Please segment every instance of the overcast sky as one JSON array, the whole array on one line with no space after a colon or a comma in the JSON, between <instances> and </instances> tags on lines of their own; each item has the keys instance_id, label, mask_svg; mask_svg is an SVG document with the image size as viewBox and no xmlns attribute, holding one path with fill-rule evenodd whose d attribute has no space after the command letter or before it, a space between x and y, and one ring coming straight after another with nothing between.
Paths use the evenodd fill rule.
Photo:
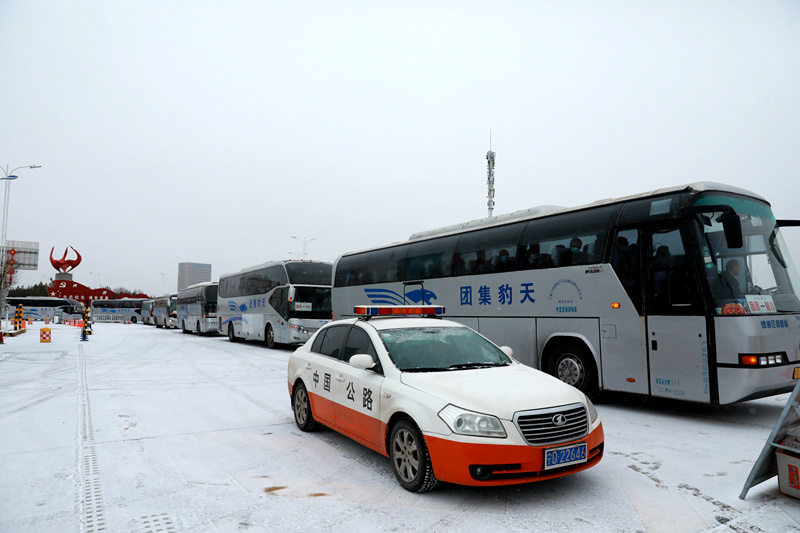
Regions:
<instances>
[{"instance_id":1,"label":"overcast sky","mask_svg":"<svg viewBox=\"0 0 800 533\"><path fill-rule=\"evenodd\" d=\"M1 0L0 13L0 166L42 165L42 169L20 169L11 187L8 239L40 242L39 270L21 275L22 285L48 280L55 272L48 259L52 247L57 259L72 245L84 258L74 273L75 281L140 289L153 295L176 290L178 262L212 263L214 277L269 260L298 257L307 238L307 259L333 261L340 253L405 240L414 232L486 216L486 155L492 130L492 147L497 153L495 215L547 203L569 206L702 180L718 181L752 190L769 199L778 218L799 218L797 186L800 181L800 3L795 0L723 1L516 1L478 2L228 1ZM800 234L789 239L795 260L800 257Z\"/></svg>"}]
</instances>

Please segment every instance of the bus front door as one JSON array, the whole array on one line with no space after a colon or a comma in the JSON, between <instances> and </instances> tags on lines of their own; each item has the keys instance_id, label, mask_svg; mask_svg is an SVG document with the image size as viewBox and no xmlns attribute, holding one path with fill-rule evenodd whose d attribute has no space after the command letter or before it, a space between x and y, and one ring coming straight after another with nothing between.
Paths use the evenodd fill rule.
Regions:
<instances>
[{"instance_id":1,"label":"bus front door","mask_svg":"<svg viewBox=\"0 0 800 533\"><path fill-rule=\"evenodd\" d=\"M655 396L710 403L710 390L707 333L701 295L693 264L693 255L687 252L686 237L682 232L678 222L672 221L650 228L646 254L647 276L646 304L647 314L646 324L650 395Z\"/></svg>"}]
</instances>

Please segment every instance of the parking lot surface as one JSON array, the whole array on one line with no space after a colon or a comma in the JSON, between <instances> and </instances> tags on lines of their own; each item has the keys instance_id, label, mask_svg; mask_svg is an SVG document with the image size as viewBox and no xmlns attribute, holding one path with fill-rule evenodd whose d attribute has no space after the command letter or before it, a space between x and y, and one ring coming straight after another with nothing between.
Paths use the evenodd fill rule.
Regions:
<instances>
[{"instance_id":1,"label":"parking lot surface","mask_svg":"<svg viewBox=\"0 0 800 533\"><path fill-rule=\"evenodd\" d=\"M0 532L301 531L426 531L717 532L800 531L800 501L779 493L777 477L751 489L744 501L737 497L788 397L784 395L720 408L613 396L596 402L606 433L605 457L596 467L572 476L527 485L499 488L474 488L443 484L430 493L410 494L396 483L388 459L328 429L306 435L296 428L290 407L286 371L291 348L269 349L257 343L231 343L224 337L202 337L136 324L96 324L88 341L81 341L79 328L51 324L51 343L40 343L40 324L34 323L27 333L0 344Z\"/></svg>"}]
</instances>

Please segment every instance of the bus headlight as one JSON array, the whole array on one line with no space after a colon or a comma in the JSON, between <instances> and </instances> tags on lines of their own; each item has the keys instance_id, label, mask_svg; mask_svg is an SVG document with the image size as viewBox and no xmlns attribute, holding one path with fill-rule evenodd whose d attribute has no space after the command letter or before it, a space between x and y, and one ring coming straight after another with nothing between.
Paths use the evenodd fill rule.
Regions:
<instances>
[{"instance_id":1,"label":"bus headlight","mask_svg":"<svg viewBox=\"0 0 800 533\"><path fill-rule=\"evenodd\" d=\"M449 404L437 414L447 424L454 433L465 435L500 438L505 438L507 435L500 420L495 416L473 412Z\"/></svg>"},{"instance_id":2,"label":"bus headlight","mask_svg":"<svg viewBox=\"0 0 800 533\"><path fill-rule=\"evenodd\" d=\"M303 334L309 334L308 330L304 327L300 325L290 325L291 329Z\"/></svg>"}]
</instances>

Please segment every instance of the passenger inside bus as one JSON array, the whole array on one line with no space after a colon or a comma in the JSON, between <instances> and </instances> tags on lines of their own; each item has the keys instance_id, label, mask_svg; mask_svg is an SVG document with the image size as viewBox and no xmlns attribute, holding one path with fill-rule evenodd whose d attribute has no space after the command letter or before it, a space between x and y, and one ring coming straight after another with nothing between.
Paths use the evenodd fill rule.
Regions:
<instances>
[{"instance_id":1,"label":"passenger inside bus","mask_svg":"<svg viewBox=\"0 0 800 533\"><path fill-rule=\"evenodd\" d=\"M737 259L731 259L726 264L725 269L720 275L723 293L723 298L738 299L743 298L744 296L737 278L740 274L742 269L741 264Z\"/></svg>"},{"instance_id":2,"label":"passenger inside bus","mask_svg":"<svg viewBox=\"0 0 800 533\"><path fill-rule=\"evenodd\" d=\"M499 253L495 267L495 272L506 272L514 269L514 263L510 257L507 249L501 249Z\"/></svg>"}]
</instances>

